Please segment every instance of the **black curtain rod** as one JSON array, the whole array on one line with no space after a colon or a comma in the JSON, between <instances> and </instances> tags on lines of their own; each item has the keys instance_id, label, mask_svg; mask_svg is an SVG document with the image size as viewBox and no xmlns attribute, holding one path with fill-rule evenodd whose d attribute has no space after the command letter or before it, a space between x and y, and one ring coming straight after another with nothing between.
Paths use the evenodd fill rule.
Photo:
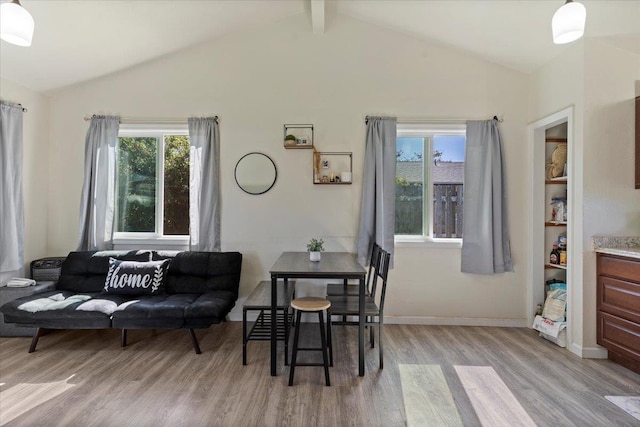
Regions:
<instances>
[{"instance_id":1,"label":"black curtain rod","mask_svg":"<svg viewBox=\"0 0 640 427\"><path fill-rule=\"evenodd\" d=\"M166 124L175 123L187 123L188 119L178 118L143 118L135 117L137 118L129 117L120 117L120 122L141 123L168 123ZM100 114L95 114L90 116L88 115L84 117L84 121L90 121L91 118L101 116ZM217 115L212 117L217 122L219 122L219 118Z\"/></svg>"},{"instance_id":2,"label":"black curtain rod","mask_svg":"<svg viewBox=\"0 0 640 427\"><path fill-rule=\"evenodd\" d=\"M27 108L24 108L21 103L17 103L17 104L6 101L1 101L4 103L11 105L15 105L20 106L23 112L27 112L28 111Z\"/></svg>"},{"instance_id":3,"label":"black curtain rod","mask_svg":"<svg viewBox=\"0 0 640 427\"><path fill-rule=\"evenodd\" d=\"M401 118L397 121L404 122L430 123L445 123L449 122L458 123L463 123L467 121L466 119L421 119L417 118L411 119L403 119ZM500 118L496 115L494 115L492 120L495 120L501 123L505 120ZM366 115L365 118L365 124L367 124L369 119L371 116Z\"/></svg>"}]
</instances>

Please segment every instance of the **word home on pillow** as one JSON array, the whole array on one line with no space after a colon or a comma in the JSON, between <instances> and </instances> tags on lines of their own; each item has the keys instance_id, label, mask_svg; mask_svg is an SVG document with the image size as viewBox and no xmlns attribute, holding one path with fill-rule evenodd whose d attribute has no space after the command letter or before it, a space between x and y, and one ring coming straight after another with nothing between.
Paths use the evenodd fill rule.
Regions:
<instances>
[{"instance_id":1,"label":"word home on pillow","mask_svg":"<svg viewBox=\"0 0 640 427\"><path fill-rule=\"evenodd\" d=\"M143 295L155 295L164 293L164 283L169 265L170 260L154 261L145 262L125 261L110 258L109 263L109 270L107 275L103 292L113 294L138 296Z\"/></svg>"}]
</instances>

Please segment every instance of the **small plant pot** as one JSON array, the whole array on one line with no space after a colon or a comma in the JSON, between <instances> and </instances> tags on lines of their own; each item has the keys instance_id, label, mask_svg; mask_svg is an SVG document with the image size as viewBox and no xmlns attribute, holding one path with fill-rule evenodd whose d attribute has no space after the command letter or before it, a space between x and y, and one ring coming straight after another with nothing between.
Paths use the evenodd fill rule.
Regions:
<instances>
[{"instance_id":1,"label":"small plant pot","mask_svg":"<svg viewBox=\"0 0 640 427\"><path fill-rule=\"evenodd\" d=\"M317 262L319 262L321 259L321 252L316 252L310 251L312 252L309 252L310 261Z\"/></svg>"}]
</instances>

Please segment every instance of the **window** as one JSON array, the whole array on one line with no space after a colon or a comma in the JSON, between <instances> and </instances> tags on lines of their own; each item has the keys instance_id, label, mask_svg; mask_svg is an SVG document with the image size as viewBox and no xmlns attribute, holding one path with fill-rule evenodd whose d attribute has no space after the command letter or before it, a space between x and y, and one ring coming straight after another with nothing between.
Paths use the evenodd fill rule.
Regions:
<instances>
[{"instance_id":1,"label":"window","mask_svg":"<svg viewBox=\"0 0 640 427\"><path fill-rule=\"evenodd\" d=\"M397 241L437 241L441 239L462 239L464 161L466 136L464 125L447 125L433 126L398 124L397 132L396 195L396 215L395 232Z\"/></svg>"},{"instance_id":2,"label":"window","mask_svg":"<svg viewBox=\"0 0 640 427\"><path fill-rule=\"evenodd\" d=\"M119 135L117 149L115 238L139 238L150 239L171 236L189 236L189 164L190 148L187 127L180 129L149 129L121 128Z\"/></svg>"}]
</instances>

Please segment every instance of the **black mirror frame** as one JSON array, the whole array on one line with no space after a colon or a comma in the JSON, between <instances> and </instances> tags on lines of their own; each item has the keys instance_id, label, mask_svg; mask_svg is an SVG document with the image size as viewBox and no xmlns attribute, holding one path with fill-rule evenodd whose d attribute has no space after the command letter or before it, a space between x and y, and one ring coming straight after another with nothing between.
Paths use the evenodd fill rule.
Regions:
<instances>
[{"instance_id":1,"label":"black mirror frame","mask_svg":"<svg viewBox=\"0 0 640 427\"><path fill-rule=\"evenodd\" d=\"M248 194L253 195L259 195L264 194L270 190L275 184L277 180L278 174L277 166L271 157L263 153L259 152L250 152L241 157L236 164L234 171L234 178L238 187L243 191ZM237 170L238 166L243 159L248 156L254 154L258 154L263 156L267 158L273 164L275 175L271 184L265 191L258 193L249 192L242 187L238 181L237 176Z\"/></svg>"}]
</instances>

